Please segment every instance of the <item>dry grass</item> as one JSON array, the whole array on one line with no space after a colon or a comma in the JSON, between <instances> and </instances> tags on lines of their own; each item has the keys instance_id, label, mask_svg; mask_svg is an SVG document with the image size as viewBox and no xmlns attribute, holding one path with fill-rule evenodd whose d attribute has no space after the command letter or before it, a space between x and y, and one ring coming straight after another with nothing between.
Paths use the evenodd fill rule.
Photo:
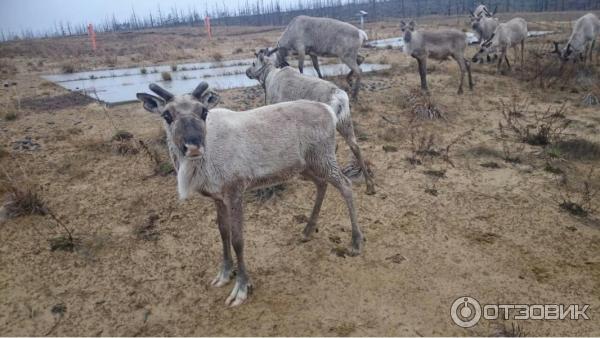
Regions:
<instances>
[{"instance_id":1,"label":"dry grass","mask_svg":"<svg viewBox=\"0 0 600 338\"><path fill-rule=\"evenodd\" d=\"M516 99L510 104L502 103L502 109L501 111L503 119L499 124L500 135L505 138L511 136L522 142L532 145L539 146L545 146L555 142L559 142L564 135L564 131L569 125L571 121L566 118L565 113L566 104L564 104L555 109L548 107L546 111L530 110L527 102L520 105Z\"/></svg>"},{"instance_id":2,"label":"dry grass","mask_svg":"<svg viewBox=\"0 0 600 338\"><path fill-rule=\"evenodd\" d=\"M600 190L600 186L598 186L598 182L600 182L600 176L594 173L594 166L591 166L586 176L579 182L570 182L565 176L559 183L562 188L562 200L559 204L559 207L573 215L581 217L586 217L597 210L597 197Z\"/></svg>"},{"instance_id":3,"label":"dry grass","mask_svg":"<svg viewBox=\"0 0 600 338\"><path fill-rule=\"evenodd\" d=\"M445 114L443 113L443 109L437 104L435 103L433 98L429 95L425 93L418 89L415 89L411 91L408 101L409 102L412 119L443 119Z\"/></svg>"},{"instance_id":4,"label":"dry grass","mask_svg":"<svg viewBox=\"0 0 600 338\"><path fill-rule=\"evenodd\" d=\"M75 73L77 70L78 69L76 65L71 61L67 61L60 66L61 70L62 73L67 74Z\"/></svg>"},{"instance_id":5,"label":"dry grass","mask_svg":"<svg viewBox=\"0 0 600 338\"><path fill-rule=\"evenodd\" d=\"M16 66L12 60L6 59L2 58L1 60L0 58L0 78L5 78L14 76L18 71L18 70Z\"/></svg>"},{"instance_id":6,"label":"dry grass","mask_svg":"<svg viewBox=\"0 0 600 338\"><path fill-rule=\"evenodd\" d=\"M5 200L3 206L8 217L11 218L30 215L45 215L49 213L45 203L39 193L39 188L32 183L24 180L19 183L5 172L3 182L5 196Z\"/></svg>"},{"instance_id":7,"label":"dry grass","mask_svg":"<svg viewBox=\"0 0 600 338\"><path fill-rule=\"evenodd\" d=\"M224 56L219 52L213 52L211 55L212 60L219 62L223 60Z\"/></svg>"}]
</instances>

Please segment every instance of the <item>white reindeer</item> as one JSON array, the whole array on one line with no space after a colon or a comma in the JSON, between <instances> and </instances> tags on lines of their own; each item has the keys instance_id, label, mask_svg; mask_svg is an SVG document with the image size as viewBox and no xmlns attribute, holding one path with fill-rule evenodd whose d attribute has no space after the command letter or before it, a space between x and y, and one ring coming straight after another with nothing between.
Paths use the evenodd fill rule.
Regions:
<instances>
[{"instance_id":1,"label":"white reindeer","mask_svg":"<svg viewBox=\"0 0 600 338\"><path fill-rule=\"evenodd\" d=\"M515 54L515 58L518 59L518 54L517 50L519 43L521 46L521 66L523 66L524 60L524 51L525 41L528 35L527 22L521 18L515 18L507 22L499 24L496 30L490 39L482 43L481 48L473 57L472 61L475 62L492 53L494 53L500 50L500 55L497 67L497 71L500 72L503 60L505 60L509 69L511 68L507 55L507 49L513 47Z\"/></svg>"},{"instance_id":2,"label":"white reindeer","mask_svg":"<svg viewBox=\"0 0 600 338\"><path fill-rule=\"evenodd\" d=\"M356 139L351 116L348 94L329 81L302 74L292 67L276 68L273 61L268 58L274 52L264 49L256 53L256 58L251 66L247 69L246 74L249 78L258 80L265 91L266 104L270 104L305 99L324 103L330 105L336 115L337 120L336 129L348 144L359 165L367 185L367 194L375 194L374 182L366 166Z\"/></svg>"},{"instance_id":3,"label":"white reindeer","mask_svg":"<svg viewBox=\"0 0 600 338\"><path fill-rule=\"evenodd\" d=\"M589 53L589 58L593 63L593 52L598 35L600 35L600 20L594 13L588 13L578 19L574 24L572 33L565 48L560 52L558 42L555 42L555 53L559 54L562 60L566 61L570 59L576 61L578 57L583 60L584 64L586 63Z\"/></svg>"},{"instance_id":4,"label":"white reindeer","mask_svg":"<svg viewBox=\"0 0 600 338\"><path fill-rule=\"evenodd\" d=\"M471 15L475 17L493 17L495 14L497 10L497 5L493 12L490 12L486 6L482 3L480 3L473 12L470 12Z\"/></svg>"},{"instance_id":5,"label":"white reindeer","mask_svg":"<svg viewBox=\"0 0 600 338\"><path fill-rule=\"evenodd\" d=\"M154 84L149 88L161 97L139 92L137 97L148 111L162 115L170 152L176 152L179 159L177 174L177 188L181 199L187 199L194 191L214 199L217 211L217 221L223 244L223 260L221 268L211 285L218 287L226 285L231 279L233 272L232 245L237 257L237 273L235 285L225 304L232 306L240 305L247 299L251 286L244 259L243 220L243 195L246 190L277 184L288 180L299 174L313 181L317 188L316 198L313 210L303 233L304 239L308 240L314 231L328 183L332 184L342 195L347 205L352 226L352 243L350 255L360 254L364 237L358 224L352 196L352 184L341 171L337 163L335 153L335 133L336 115L327 104L302 100L271 105L244 112L237 112L226 109L209 109L200 101L208 85L203 81L190 95L175 96Z\"/></svg>"}]
</instances>

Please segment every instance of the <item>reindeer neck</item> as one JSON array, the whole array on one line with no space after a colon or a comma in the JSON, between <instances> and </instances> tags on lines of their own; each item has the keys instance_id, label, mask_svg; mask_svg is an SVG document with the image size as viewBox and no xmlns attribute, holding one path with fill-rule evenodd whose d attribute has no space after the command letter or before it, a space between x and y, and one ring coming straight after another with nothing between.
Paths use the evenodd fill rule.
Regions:
<instances>
[{"instance_id":1,"label":"reindeer neck","mask_svg":"<svg viewBox=\"0 0 600 338\"><path fill-rule=\"evenodd\" d=\"M258 80L261 84L263 88L265 88L268 75L270 74L273 69L275 69L275 66L269 63L267 63L259 70L258 79Z\"/></svg>"}]
</instances>

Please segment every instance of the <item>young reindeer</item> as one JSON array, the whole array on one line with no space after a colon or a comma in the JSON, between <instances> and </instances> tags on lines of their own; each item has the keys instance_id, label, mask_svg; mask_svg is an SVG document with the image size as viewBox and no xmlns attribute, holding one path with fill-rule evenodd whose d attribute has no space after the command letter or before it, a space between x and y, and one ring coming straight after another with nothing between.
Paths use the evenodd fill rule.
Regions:
<instances>
[{"instance_id":1,"label":"young reindeer","mask_svg":"<svg viewBox=\"0 0 600 338\"><path fill-rule=\"evenodd\" d=\"M593 62L593 53L596 39L600 33L600 20L594 13L589 13L577 19L574 25L572 33L564 49L560 51L558 42L554 42L555 48L554 52L559 55L563 62L571 59L576 61L577 57L583 59L584 65L587 61L589 55L590 62Z\"/></svg>"},{"instance_id":2,"label":"young reindeer","mask_svg":"<svg viewBox=\"0 0 600 338\"><path fill-rule=\"evenodd\" d=\"M352 122L348 95L331 82L299 73L296 69L289 67L278 69L274 66L273 61L268 58L269 52L267 48L255 53L256 58L251 66L246 70L246 74L249 78L258 80L265 91L266 104L271 104L304 99L328 104L335 112L337 121L336 128L350 148L359 165L365 180L367 188L367 194L371 195L375 193L374 183L367 169L355 136Z\"/></svg>"},{"instance_id":3,"label":"young reindeer","mask_svg":"<svg viewBox=\"0 0 600 338\"><path fill-rule=\"evenodd\" d=\"M500 50L500 55L497 67L497 71L500 72L503 60L505 60L509 69L511 68L507 55L508 48L513 47L515 54L515 58L519 59L517 50L519 43L521 46L521 67L523 67L524 61L524 51L525 41L528 35L527 22L521 18L515 18L507 22L499 24L492 37L483 43L480 50L473 56L472 61L475 62L492 53L494 53L498 50Z\"/></svg>"},{"instance_id":4,"label":"young reindeer","mask_svg":"<svg viewBox=\"0 0 600 338\"><path fill-rule=\"evenodd\" d=\"M421 81L421 89L427 91L428 89L426 77L427 75L427 58L439 60L445 60L451 57L456 61L460 69L460 81L458 94L463 94L463 85L465 72L468 72L469 87L472 91L473 87L470 65L464 56L465 50L467 46L465 33L455 29L442 29L433 31L415 30L416 24L412 20L408 25L403 21L401 21L401 29L404 34L404 52L417 60L418 64Z\"/></svg>"},{"instance_id":5,"label":"young reindeer","mask_svg":"<svg viewBox=\"0 0 600 338\"><path fill-rule=\"evenodd\" d=\"M368 38L366 33L350 24L330 18L320 18L301 15L292 19L279 39L276 49L271 52L277 52L277 67L287 66L287 56L291 53L296 53L298 57L298 66L300 73L303 73L304 58L306 54L310 55L314 67L319 77L322 78L317 57L337 57L350 68L350 72L347 76L347 80L352 89L352 98L357 99L362 74L360 66L364 58L357 53Z\"/></svg>"},{"instance_id":6,"label":"young reindeer","mask_svg":"<svg viewBox=\"0 0 600 338\"><path fill-rule=\"evenodd\" d=\"M335 132L336 116L329 106L322 103L302 100L271 105L244 112L237 112L226 109L210 109L200 101L208 86L204 81L190 94L175 96L155 84L149 88L160 96L143 93L136 94L145 109L163 116L170 152L176 152L179 163L177 174L177 189L181 199L186 199L195 191L213 199L217 212L217 221L223 244L223 260L220 271L212 282L213 287L225 286L231 279L233 272L232 245L237 257L237 273L235 285L225 304L236 307L246 300L251 289L251 282L245 267L243 231L243 195L246 190L277 184L288 180L299 174L313 181L317 189L316 198L311 216L303 232L304 239L308 240L315 230L317 220L328 184L332 184L341 194L346 202L352 227L352 244L350 254L357 255L361 251L363 236L358 224L353 202L351 182L343 175L336 161L335 150Z\"/></svg>"}]
</instances>

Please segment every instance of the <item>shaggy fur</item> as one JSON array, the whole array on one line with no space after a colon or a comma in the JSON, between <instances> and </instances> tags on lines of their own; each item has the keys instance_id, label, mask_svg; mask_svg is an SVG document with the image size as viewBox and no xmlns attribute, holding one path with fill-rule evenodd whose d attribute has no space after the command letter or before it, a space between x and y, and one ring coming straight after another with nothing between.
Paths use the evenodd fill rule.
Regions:
<instances>
[{"instance_id":1,"label":"shaggy fur","mask_svg":"<svg viewBox=\"0 0 600 338\"><path fill-rule=\"evenodd\" d=\"M363 58L358 55L358 50L368 38L366 33L350 24L330 18L319 18L300 15L294 18L289 24L278 41L277 46L277 52L278 68L287 65L287 55L293 53L298 55L298 68L302 74L305 54L310 55L314 68L322 79L317 57L337 57L351 69L347 79L352 88L352 98L357 98L362 73L359 66ZM355 78L352 84L353 77Z\"/></svg>"},{"instance_id":2,"label":"shaggy fur","mask_svg":"<svg viewBox=\"0 0 600 338\"><path fill-rule=\"evenodd\" d=\"M473 61L479 60L492 53L500 51L500 55L497 67L497 71L500 72L503 60L505 60L509 69L511 68L507 55L508 48L512 47L515 53L515 57L518 58L518 54L517 50L519 43L521 46L521 66L524 62L524 51L525 41L528 35L527 22L521 18L515 18L507 22L499 24L492 37L482 44L480 50L473 56Z\"/></svg>"},{"instance_id":3,"label":"shaggy fur","mask_svg":"<svg viewBox=\"0 0 600 338\"><path fill-rule=\"evenodd\" d=\"M246 190L278 184L299 175L313 181L317 188L315 203L309 220L303 232L304 239L308 240L315 231L316 223L328 184L332 184L341 194L346 203L352 227L352 245L350 254L359 254L362 246L363 236L358 223L353 201L351 182L343 175L336 161L335 152L335 131L336 117L330 106L322 103L302 100L275 104L244 112L237 112L225 109L213 109L209 112L207 106L200 101L203 91L209 86L202 82L193 94L174 97L163 89L158 90L157 85L150 85L161 97L143 93L136 94L145 109L163 116L170 150L179 161L177 177L178 191L181 198L185 199L197 192L213 199L217 210L217 222L223 243L223 260L221 268L212 283L215 287L225 286L233 275L232 245L237 257L237 272L235 286L226 301L227 305L236 306L242 304L247 298L251 289L251 283L245 266L243 232L243 195Z\"/></svg>"},{"instance_id":4,"label":"shaggy fur","mask_svg":"<svg viewBox=\"0 0 600 338\"><path fill-rule=\"evenodd\" d=\"M584 63L588 60L588 54L590 61L593 61L593 52L598 35L600 35L600 20L594 13L589 13L577 19L573 27L573 31L565 47L561 52L561 57L565 60L571 59L576 60L578 56L583 59Z\"/></svg>"},{"instance_id":5,"label":"shaggy fur","mask_svg":"<svg viewBox=\"0 0 600 338\"><path fill-rule=\"evenodd\" d=\"M499 22L497 18L492 18L483 16L485 17L471 17L471 26L478 36L479 42L480 44L490 39L498 26Z\"/></svg>"},{"instance_id":6,"label":"shaggy fur","mask_svg":"<svg viewBox=\"0 0 600 338\"><path fill-rule=\"evenodd\" d=\"M347 94L332 83L318 78L304 75L289 66L278 70L267 56L267 51L263 50L257 54L252 66L247 69L246 73L249 78L258 80L266 91L266 104L271 104L302 99L326 103L335 111L337 121L336 128L345 140L358 162L367 185L367 194L375 194L373 181L367 170L356 139L351 117L349 101Z\"/></svg>"}]
</instances>

